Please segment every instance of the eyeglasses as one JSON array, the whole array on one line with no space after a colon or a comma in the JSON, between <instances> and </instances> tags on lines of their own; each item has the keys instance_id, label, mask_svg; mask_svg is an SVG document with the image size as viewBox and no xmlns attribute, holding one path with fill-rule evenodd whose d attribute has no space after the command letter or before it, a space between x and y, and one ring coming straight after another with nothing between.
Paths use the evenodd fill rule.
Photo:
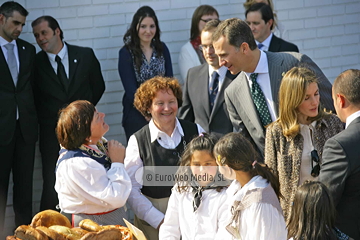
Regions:
<instances>
[{"instance_id":1,"label":"eyeglasses","mask_svg":"<svg viewBox=\"0 0 360 240\"><path fill-rule=\"evenodd\" d=\"M312 167L311 176L315 177L319 176L320 170L320 162L319 157L317 151L317 150L313 149L315 150L311 151L311 163ZM316 165L314 166L313 167L313 162L316 162Z\"/></svg>"},{"instance_id":2,"label":"eyeglasses","mask_svg":"<svg viewBox=\"0 0 360 240\"><path fill-rule=\"evenodd\" d=\"M213 45L199 45L199 49L203 51L204 50L211 50L209 49L213 50L214 50L214 49Z\"/></svg>"},{"instance_id":3,"label":"eyeglasses","mask_svg":"<svg viewBox=\"0 0 360 240\"><path fill-rule=\"evenodd\" d=\"M218 20L216 19L199 19L202 21L206 23L212 20Z\"/></svg>"}]
</instances>

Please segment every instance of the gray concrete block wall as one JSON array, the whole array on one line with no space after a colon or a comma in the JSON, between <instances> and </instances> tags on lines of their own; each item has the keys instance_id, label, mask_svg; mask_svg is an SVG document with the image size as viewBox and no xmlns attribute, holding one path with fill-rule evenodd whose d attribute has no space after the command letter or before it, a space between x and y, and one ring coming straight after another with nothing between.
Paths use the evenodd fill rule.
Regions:
<instances>
[{"instance_id":1,"label":"gray concrete block wall","mask_svg":"<svg viewBox=\"0 0 360 240\"><path fill-rule=\"evenodd\" d=\"M122 37L130 24L134 13L140 6L149 5L156 11L162 33L161 38L167 45L171 54L175 77L179 77L178 62L178 54L181 47L188 40L192 14L195 8L202 4L211 4L219 11L221 20L235 16L244 19L243 0L120 0L18 0L30 12L21 38L37 45L32 34L31 21L42 15L50 15L57 18L64 32L65 40L71 44L92 47L101 64L103 76L106 82L106 90L97 107L101 111L106 114L106 120L110 126L110 131L105 135L109 139L116 139L125 144L125 136L121 125L123 88L117 71L118 51L123 45ZM332 83L340 72L349 68L360 68L360 0L274 0L275 8L279 21L285 28L283 38L298 45L300 52L307 54L318 64ZM33 206L34 214L38 211L42 185L40 155L37 148L34 175L34 185ZM12 185L10 185L6 218L7 233L11 233L14 227L14 214L12 208ZM0 4L4 3L4 0L0 0Z\"/></svg>"}]
</instances>

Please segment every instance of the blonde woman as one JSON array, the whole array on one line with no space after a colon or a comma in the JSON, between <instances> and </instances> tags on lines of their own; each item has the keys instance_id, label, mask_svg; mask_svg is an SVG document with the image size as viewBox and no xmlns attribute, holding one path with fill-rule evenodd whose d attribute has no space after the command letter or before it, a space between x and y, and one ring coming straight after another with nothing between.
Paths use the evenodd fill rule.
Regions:
<instances>
[{"instance_id":1,"label":"blonde woman","mask_svg":"<svg viewBox=\"0 0 360 240\"><path fill-rule=\"evenodd\" d=\"M310 70L304 67L294 67L285 74L281 83L279 94L279 117L276 121L269 125L266 131L265 150L265 163L275 171L279 177L281 193L285 197L280 200L281 206L284 212L284 217L288 222L292 204L298 186L306 180L317 180L320 170L323 148L326 140L343 130L343 125L338 117L332 114L324 112L320 105L320 96L317 78L315 74Z\"/></svg>"}]
</instances>

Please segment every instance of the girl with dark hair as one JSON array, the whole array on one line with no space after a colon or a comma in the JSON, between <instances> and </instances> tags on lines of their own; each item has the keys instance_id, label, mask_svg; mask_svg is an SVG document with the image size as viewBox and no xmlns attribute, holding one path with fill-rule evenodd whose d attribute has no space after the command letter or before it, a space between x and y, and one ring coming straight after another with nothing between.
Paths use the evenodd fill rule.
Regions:
<instances>
[{"instance_id":1,"label":"girl with dark hair","mask_svg":"<svg viewBox=\"0 0 360 240\"><path fill-rule=\"evenodd\" d=\"M177 182L172 191L165 216L164 222L160 228L159 239L181 239L185 240L202 239L214 239L218 229L219 218L225 211L223 207L226 200L226 192L224 188L228 182L226 181L221 181L221 175L217 174L217 166L216 161L213 155L213 149L217 139L214 135L210 135L202 132L198 137L194 138L187 146L182 156L179 169L176 175L184 178Z\"/></svg>"},{"instance_id":2,"label":"girl with dark hair","mask_svg":"<svg viewBox=\"0 0 360 240\"><path fill-rule=\"evenodd\" d=\"M311 181L307 180L299 187L295 195L293 208L292 208L290 221L288 225L288 237L292 240L304 240L302 239L311 240L347 240L352 239L335 227L335 218L336 212L332 198L326 186L322 182Z\"/></svg>"},{"instance_id":3,"label":"girl with dark hair","mask_svg":"<svg viewBox=\"0 0 360 240\"><path fill-rule=\"evenodd\" d=\"M257 156L252 144L239 133L229 133L220 139L214 148L214 152L220 172L228 179L234 180L227 191L228 195L228 204L230 207L227 211L228 217L227 221L222 221L217 239L235 239L250 240L275 239L279 240L286 239L287 233L285 222L279 202L280 192L280 188L278 179L265 164L259 163L255 160Z\"/></svg>"},{"instance_id":4,"label":"girl with dark hair","mask_svg":"<svg viewBox=\"0 0 360 240\"><path fill-rule=\"evenodd\" d=\"M181 78L181 85L183 85L187 76L188 70L193 67L200 65L206 62L204 58L203 54L200 48L201 42L200 34L204 27L206 23L210 21L215 19L219 19L219 15L216 9L209 5L200 5L194 12L192 18L190 33L190 41L185 44L181 49L179 53L179 57L178 62Z\"/></svg>"},{"instance_id":5,"label":"girl with dark hair","mask_svg":"<svg viewBox=\"0 0 360 240\"><path fill-rule=\"evenodd\" d=\"M163 76L172 77L173 73L170 53L165 43L160 41L160 29L157 17L153 9L148 6L142 6L135 14L131 23L130 27L125 34L123 40L125 45L120 49L119 54L118 70L125 92L123 99L123 115L122 124L124 128L127 140L129 140L129 137L148 123L148 120L137 111L133 105L135 92L140 85L147 80L156 76Z\"/></svg>"}]
</instances>

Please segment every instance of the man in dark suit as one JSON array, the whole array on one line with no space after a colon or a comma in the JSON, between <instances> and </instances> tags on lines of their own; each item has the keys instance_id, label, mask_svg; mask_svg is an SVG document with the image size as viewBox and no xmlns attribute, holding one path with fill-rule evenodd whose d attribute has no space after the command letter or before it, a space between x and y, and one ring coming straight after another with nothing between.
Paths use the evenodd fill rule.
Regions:
<instances>
[{"instance_id":1,"label":"man in dark suit","mask_svg":"<svg viewBox=\"0 0 360 240\"><path fill-rule=\"evenodd\" d=\"M259 49L266 51L277 52L291 51L292 52L299 52L298 47L294 44L277 37L272 33L274 26L274 17L273 12L270 6L264 3L256 3L251 5L249 9L245 12L246 21L249 25L254 35L254 37Z\"/></svg>"},{"instance_id":2,"label":"man in dark suit","mask_svg":"<svg viewBox=\"0 0 360 240\"><path fill-rule=\"evenodd\" d=\"M100 99L105 89L105 85L99 62L91 48L87 48L71 45L63 42L63 33L57 21L52 16L42 16L32 22L33 33L38 44L42 51L36 54L35 65L35 82L34 86L35 98L40 127L40 150L42 158L43 190L41 200L40 210L50 209L54 209L58 203L57 195L54 189L55 181L55 167L59 151L59 144L55 132L59 110L68 104L76 100L87 100L96 105Z\"/></svg>"},{"instance_id":3,"label":"man in dark suit","mask_svg":"<svg viewBox=\"0 0 360 240\"><path fill-rule=\"evenodd\" d=\"M226 108L224 96L224 92L226 88L236 76L231 74L224 66L220 67L218 57L215 53L212 43L212 34L213 32L220 22L219 20L212 20L206 24L201 33L201 46L206 63L196 67L189 69L183 92L183 104L179 111L179 118L194 122L198 124L207 132L211 132L223 134L234 131ZM211 95L212 89L216 91L215 95ZM213 79L212 76L216 71L215 75L218 79ZM214 82L216 86L214 87Z\"/></svg>"},{"instance_id":4,"label":"man in dark suit","mask_svg":"<svg viewBox=\"0 0 360 240\"><path fill-rule=\"evenodd\" d=\"M225 91L225 100L231 121L235 129L240 132L252 142L262 157L264 155L265 133L265 126L278 118L278 93L283 74L295 66L301 64L306 66L315 72L319 80L319 86L321 98L321 102L326 109L334 111L331 94L331 84L315 63L308 56L297 53L280 53L264 52L258 49L255 42L254 37L247 23L239 19L233 18L222 22L213 34L213 43L216 54L220 57L220 66L226 66L232 74L236 74L242 71L234 80Z\"/></svg>"},{"instance_id":5,"label":"man in dark suit","mask_svg":"<svg viewBox=\"0 0 360 240\"><path fill-rule=\"evenodd\" d=\"M31 84L33 77L33 64L35 56L35 50L34 46L18 38L21 33L26 20L28 13L21 5L15 2L5 2L0 7L0 84L0 99L1 103L0 110L0 136L1 140L0 147L1 156L0 179L0 238L4 240L3 231L10 173L11 171L13 175L13 207L15 215L15 225L30 224L32 216L32 191L35 145L38 136L36 112Z\"/></svg>"},{"instance_id":6,"label":"man in dark suit","mask_svg":"<svg viewBox=\"0 0 360 240\"><path fill-rule=\"evenodd\" d=\"M320 171L319 180L328 186L330 193L333 197L337 212L336 219L336 227L354 239L360 239L360 147L360 70L351 69L345 71L338 76L334 82L332 94L336 111L339 117L346 125L345 130L331 138L325 143L323 152L321 169Z\"/></svg>"}]
</instances>

